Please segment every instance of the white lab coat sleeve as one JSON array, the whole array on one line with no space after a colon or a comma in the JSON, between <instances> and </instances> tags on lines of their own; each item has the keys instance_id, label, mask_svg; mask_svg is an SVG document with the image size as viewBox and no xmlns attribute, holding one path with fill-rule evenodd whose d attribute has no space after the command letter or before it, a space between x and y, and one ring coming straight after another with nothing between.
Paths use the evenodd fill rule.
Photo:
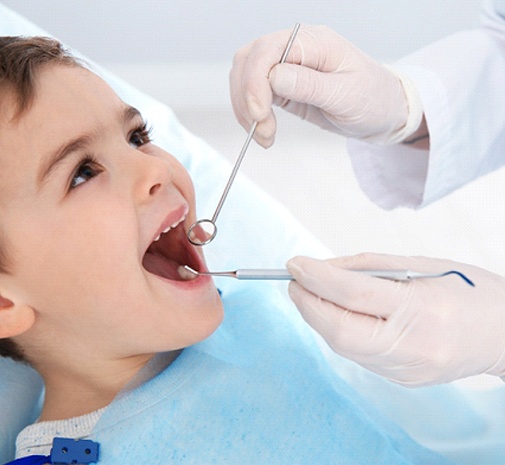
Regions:
<instances>
[{"instance_id":1,"label":"white lab coat sleeve","mask_svg":"<svg viewBox=\"0 0 505 465\"><path fill-rule=\"evenodd\" d=\"M430 135L430 151L424 151L400 144L393 146L379 146L349 139L348 150L356 176L361 187L370 199L383 208L390 209L401 206L417 208L435 201L474 179L498 168L505 164L505 0L491 0L484 4L481 28L455 34L415 52L394 65L395 69L412 80L419 92Z\"/></svg>"}]
</instances>

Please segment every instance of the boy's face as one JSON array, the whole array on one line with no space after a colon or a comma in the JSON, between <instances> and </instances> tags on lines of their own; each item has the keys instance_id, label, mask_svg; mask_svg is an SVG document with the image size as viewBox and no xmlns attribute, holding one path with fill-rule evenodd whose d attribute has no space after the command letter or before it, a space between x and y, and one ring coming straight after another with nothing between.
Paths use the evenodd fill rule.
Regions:
<instances>
[{"instance_id":1,"label":"boy's face","mask_svg":"<svg viewBox=\"0 0 505 465\"><path fill-rule=\"evenodd\" d=\"M59 351L57 357L77 357L85 352L87 358L126 357L181 348L202 340L214 331L223 318L221 302L211 279L181 280L176 270L178 264L204 269L202 252L191 246L185 234L195 219L194 191L188 174L175 158L148 141L141 116L118 97L107 84L91 72L78 67L48 66L38 73L34 103L17 121L11 119L15 108L3 98L0 126L0 239L8 254L11 274L0 276L0 290L35 309L36 320L30 330L18 338L25 347L35 347L34 351ZM156 237L168 227L179 224L166 234L152 247Z\"/></svg>"}]
</instances>

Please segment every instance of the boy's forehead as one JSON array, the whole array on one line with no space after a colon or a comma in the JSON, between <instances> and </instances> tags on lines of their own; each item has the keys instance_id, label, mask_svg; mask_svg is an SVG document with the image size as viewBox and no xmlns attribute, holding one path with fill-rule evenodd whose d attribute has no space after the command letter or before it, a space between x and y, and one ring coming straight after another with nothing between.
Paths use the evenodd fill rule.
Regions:
<instances>
[{"instance_id":1,"label":"boy's forehead","mask_svg":"<svg viewBox=\"0 0 505 465\"><path fill-rule=\"evenodd\" d=\"M102 79L90 71L79 66L59 65L51 65L43 68L36 74L34 97L30 105L16 118L17 100L13 92L5 92L0 99L0 166L15 165L20 168L26 163L33 165L35 161L54 149L69 139L91 131L95 131L102 126L113 123L116 117L126 105ZM5 169L4 174L10 176L11 169Z\"/></svg>"},{"instance_id":2,"label":"boy's forehead","mask_svg":"<svg viewBox=\"0 0 505 465\"><path fill-rule=\"evenodd\" d=\"M38 70L35 80L33 101L17 118L18 97L7 89L7 94L0 99L1 116L0 139L5 132L20 132L23 137L32 136L41 131L48 130L65 131L64 127L74 128L81 122L82 124L91 123L98 117L108 118L107 114L125 105L105 81L95 74L88 70L79 66L67 65L50 65Z\"/></svg>"},{"instance_id":3,"label":"boy's forehead","mask_svg":"<svg viewBox=\"0 0 505 465\"><path fill-rule=\"evenodd\" d=\"M91 126L105 123L125 105L117 95L100 77L88 70L77 66L55 65L46 67L40 71L36 77L35 91L33 101L17 118L11 118L15 113L15 101L12 97L5 100L8 111L3 114L0 130L0 145L3 134L15 139L20 139L25 143L44 145L51 144L54 140L68 136L79 131L90 130Z\"/></svg>"},{"instance_id":4,"label":"boy's forehead","mask_svg":"<svg viewBox=\"0 0 505 465\"><path fill-rule=\"evenodd\" d=\"M105 81L91 71L79 65L69 64L47 64L40 67L34 72L33 83L33 94L29 104L20 113L16 112L21 102L21 97L14 88L8 85L2 86L0 102L3 111L1 116L5 116L7 111L7 118L1 118L10 122L17 122L10 116L18 114L20 119L39 107L49 103L53 107L63 102L70 103L91 97L103 100L105 104L107 99L120 99ZM71 100L63 97L74 96Z\"/></svg>"},{"instance_id":5,"label":"boy's forehead","mask_svg":"<svg viewBox=\"0 0 505 465\"><path fill-rule=\"evenodd\" d=\"M98 76L89 70L78 66L55 65L45 68L36 79L34 106L39 112L45 113L51 108L51 116L61 119L66 116L65 111L72 112L76 110L75 118L82 116L90 112L112 111L122 103L110 86ZM55 110L58 110L64 114L58 114Z\"/></svg>"}]
</instances>

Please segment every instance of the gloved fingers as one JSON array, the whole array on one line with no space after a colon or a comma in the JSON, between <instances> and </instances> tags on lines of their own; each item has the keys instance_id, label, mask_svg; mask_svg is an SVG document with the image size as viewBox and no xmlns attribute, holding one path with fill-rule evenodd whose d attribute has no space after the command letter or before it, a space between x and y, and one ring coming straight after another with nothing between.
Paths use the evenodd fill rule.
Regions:
<instances>
[{"instance_id":1,"label":"gloved fingers","mask_svg":"<svg viewBox=\"0 0 505 465\"><path fill-rule=\"evenodd\" d=\"M289 294L305 321L320 334L334 351L345 357L355 359L361 355L366 356L375 355L385 351L390 343L383 337L387 332L386 321L376 317L357 313L350 311L311 293L294 280L289 286Z\"/></svg>"},{"instance_id":2,"label":"gloved fingers","mask_svg":"<svg viewBox=\"0 0 505 465\"><path fill-rule=\"evenodd\" d=\"M280 107L284 110L304 120L306 120L326 130L343 133L337 129L334 123L330 121L326 115L318 108L314 106L297 102L283 98L274 95L273 104Z\"/></svg>"},{"instance_id":3,"label":"gloved fingers","mask_svg":"<svg viewBox=\"0 0 505 465\"><path fill-rule=\"evenodd\" d=\"M253 138L259 145L266 149L273 145L275 139L277 127L277 121L274 113L272 109L268 118L257 125Z\"/></svg>"},{"instance_id":4,"label":"gloved fingers","mask_svg":"<svg viewBox=\"0 0 505 465\"><path fill-rule=\"evenodd\" d=\"M273 93L270 83L270 72L279 62L292 30L283 30L260 38L240 49L235 55L229 77L230 85L230 94L234 112L240 124L248 131L253 121L257 121L258 125L255 135L255 140L266 148L273 143L276 127L275 121L272 110ZM331 39L339 36L328 28L321 26L302 26L286 59L286 63L296 63L304 66L306 61L308 66L316 67L321 66L322 71L327 71L326 66L334 62L334 54L328 53L329 46L322 46Z\"/></svg>"},{"instance_id":5,"label":"gloved fingers","mask_svg":"<svg viewBox=\"0 0 505 465\"><path fill-rule=\"evenodd\" d=\"M334 74L321 72L309 68L291 64L280 64L273 68L270 77L271 86L274 93L273 103L280 106L284 109L325 129L338 133L347 137L356 137L363 134L363 120L367 113L362 113L361 117L355 113L355 107L362 97L362 92L356 90L355 83L351 78L339 77Z\"/></svg>"},{"instance_id":6,"label":"gloved fingers","mask_svg":"<svg viewBox=\"0 0 505 465\"><path fill-rule=\"evenodd\" d=\"M255 120L259 123L255 139L263 146L272 145L275 132L275 124L271 108L273 102L277 101L288 110L322 127L344 135L379 143L397 143L418 127L422 112L420 105L413 105L417 110L410 115L411 104L419 100L415 90L408 80L388 70L340 35L325 26L302 25L284 64L278 65L291 33L288 29L261 37L237 52L230 75L230 89L233 108L240 123L247 130ZM404 91L412 87L412 92ZM300 103L307 104L306 109Z\"/></svg>"},{"instance_id":7,"label":"gloved fingers","mask_svg":"<svg viewBox=\"0 0 505 465\"><path fill-rule=\"evenodd\" d=\"M321 335L333 351L344 357L351 359L365 368L396 383L406 387L414 387L432 384L446 380L443 367L435 373L430 358L424 359L426 348L422 351L415 350L411 347L404 351L394 349L401 335L385 320L366 315L355 313L335 305L316 296L305 289L296 282L291 282L289 286L289 294L305 321Z\"/></svg>"},{"instance_id":8,"label":"gloved fingers","mask_svg":"<svg viewBox=\"0 0 505 465\"><path fill-rule=\"evenodd\" d=\"M404 257L370 254L321 261L298 257L289 262L288 267L297 281L290 283L291 297L308 323L322 335L334 351L399 384L406 386L421 386L447 382L467 376L485 373L501 376L505 374L505 346L503 339L505 324L505 281L503 277L476 267L446 260L421 257ZM474 281L475 287L470 286L456 275L433 279L421 279L406 283L396 283L360 275L346 282L348 269L398 269L435 273L458 270ZM387 301L387 294L396 294L391 307L395 310L388 318L381 319L358 313L359 291L361 285L371 301ZM369 282L386 284L379 294L374 294L378 289ZM339 272L329 278L331 268ZM353 282L361 284L352 289ZM399 286L396 291L388 285ZM374 308L365 304L362 308Z\"/></svg>"},{"instance_id":9,"label":"gloved fingers","mask_svg":"<svg viewBox=\"0 0 505 465\"><path fill-rule=\"evenodd\" d=\"M325 73L309 68L293 64L284 63L273 67L270 74L270 82L273 92L278 96L282 98L312 105L320 108L324 111L326 109L328 102L334 103L335 99L335 92L339 87L335 81L335 75ZM334 112L338 112L339 108L333 108Z\"/></svg>"},{"instance_id":10,"label":"gloved fingers","mask_svg":"<svg viewBox=\"0 0 505 465\"><path fill-rule=\"evenodd\" d=\"M231 96L233 105L242 113L247 120L260 122L267 118L271 107L271 90L269 80L269 74L272 67L278 64L285 48L291 32L290 30L284 30L263 36L242 48L235 54L232 70L230 72ZM288 58L290 62L297 46L297 40L295 40Z\"/></svg>"},{"instance_id":11,"label":"gloved fingers","mask_svg":"<svg viewBox=\"0 0 505 465\"><path fill-rule=\"evenodd\" d=\"M393 357L388 357L388 349L396 344L398 335L390 330L386 321L378 318L349 311L324 300L306 290L295 281L289 284L289 294L305 321L320 334L335 353L354 361L365 368L398 384L408 387L421 386L431 384L431 379L423 377L424 368L422 354L416 354L413 358L409 359L410 354L403 355L397 352Z\"/></svg>"},{"instance_id":12,"label":"gloved fingers","mask_svg":"<svg viewBox=\"0 0 505 465\"><path fill-rule=\"evenodd\" d=\"M232 70L230 74L230 80L233 84L232 100L240 102L237 106L246 111L250 119L260 122L267 118L272 102L271 74L273 69L278 66L291 32L290 30L284 30L263 36L237 52ZM345 63L349 54L350 43L330 29L324 26L304 26L300 30L286 59L286 64L293 64L299 68L317 70L323 74L337 69ZM287 95L288 99L297 100ZM358 49L354 51L361 53Z\"/></svg>"},{"instance_id":13,"label":"gloved fingers","mask_svg":"<svg viewBox=\"0 0 505 465\"><path fill-rule=\"evenodd\" d=\"M265 148L270 147L274 143L277 124L274 112L271 108L267 117L257 124L253 138L259 145ZM254 121L249 118L248 115L247 110L245 110L245 101L243 100L240 102L233 102L233 107L234 113L241 126L248 132L249 132ZM242 109L238 106L243 104Z\"/></svg>"},{"instance_id":14,"label":"gloved fingers","mask_svg":"<svg viewBox=\"0 0 505 465\"><path fill-rule=\"evenodd\" d=\"M252 44L249 45L238 51L235 56L234 63L229 75L230 94L232 105L236 118L245 130L249 131L254 121L258 123L254 136L254 140L266 149L273 144L275 138L276 126L276 120L272 108L272 92L268 80L268 75L259 77L258 81L244 82L244 69L247 65L249 61L249 55Z\"/></svg>"},{"instance_id":15,"label":"gloved fingers","mask_svg":"<svg viewBox=\"0 0 505 465\"><path fill-rule=\"evenodd\" d=\"M373 277L343 268L336 264L337 260L318 260L306 257L296 257L287 262L287 268L300 285L309 291L325 300L333 302L337 306L359 313L387 319L398 309L402 307L404 302L408 295L408 283L401 283Z\"/></svg>"},{"instance_id":16,"label":"gloved fingers","mask_svg":"<svg viewBox=\"0 0 505 465\"><path fill-rule=\"evenodd\" d=\"M240 124L246 129L250 127L254 120L253 120L248 112L243 86L243 78L244 70L249 52L253 44L251 43L237 51L234 57L232 67L229 73L229 87L231 103L236 117Z\"/></svg>"},{"instance_id":17,"label":"gloved fingers","mask_svg":"<svg viewBox=\"0 0 505 465\"><path fill-rule=\"evenodd\" d=\"M326 261L336 266L348 269L410 269L417 268L419 266L418 262L422 260L423 257L418 257L402 256L374 253L361 253L353 255L331 258ZM433 262L433 259L428 259L432 262Z\"/></svg>"}]
</instances>

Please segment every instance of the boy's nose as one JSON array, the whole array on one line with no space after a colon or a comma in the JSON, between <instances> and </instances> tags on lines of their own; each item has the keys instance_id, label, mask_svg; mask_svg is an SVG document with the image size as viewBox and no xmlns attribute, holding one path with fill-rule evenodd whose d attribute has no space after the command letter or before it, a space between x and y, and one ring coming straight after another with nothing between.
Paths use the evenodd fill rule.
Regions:
<instances>
[{"instance_id":1,"label":"boy's nose","mask_svg":"<svg viewBox=\"0 0 505 465\"><path fill-rule=\"evenodd\" d=\"M168 161L157 156L144 154L137 154L135 166L133 166L134 190L134 196L139 203L149 202L151 200L164 189L168 188L172 181L172 170Z\"/></svg>"},{"instance_id":2,"label":"boy's nose","mask_svg":"<svg viewBox=\"0 0 505 465\"><path fill-rule=\"evenodd\" d=\"M161 187L161 183L157 183L150 188L149 195L155 195L155 194Z\"/></svg>"}]
</instances>

